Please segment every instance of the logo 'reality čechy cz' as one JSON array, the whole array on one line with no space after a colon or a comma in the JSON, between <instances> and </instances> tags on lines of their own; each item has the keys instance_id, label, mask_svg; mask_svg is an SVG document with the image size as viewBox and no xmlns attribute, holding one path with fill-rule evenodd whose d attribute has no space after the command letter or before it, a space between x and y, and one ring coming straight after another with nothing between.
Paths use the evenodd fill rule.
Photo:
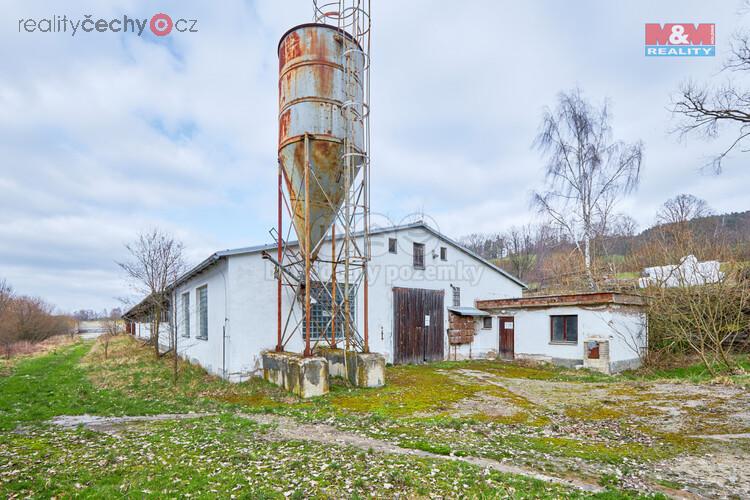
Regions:
<instances>
[{"instance_id":1,"label":"logo 'reality \u010dechy cz'","mask_svg":"<svg viewBox=\"0 0 750 500\"><path fill-rule=\"evenodd\" d=\"M65 15L54 15L50 17L37 19L31 18L22 18L18 20L18 31L30 33L69 33L73 36L80 32L87 33L97 32L102 33L106 32L115 33L132 33L142 37L147 25L154 36L161 37L171 34L174 30L181 33L193 33L198 32L196 19L173 18L169 15L164 13L158 13L149 18L137 18L126 15L113 18L96 18L90 14L85 15L81 18L69 17Z\"/></svg>"},{"instance_id":2,"label":"logo 'reality \u010dechy cz'","mask_svg":"<svg viewBox=\"0 0 750 500\"><path fill-rule=\"evenodd\" d=\"M666 24L648 23L645 26L645 56L715 56L715 24L711 23L694 24L690 23L670 23Z\"/></svg>"}]
</instances>

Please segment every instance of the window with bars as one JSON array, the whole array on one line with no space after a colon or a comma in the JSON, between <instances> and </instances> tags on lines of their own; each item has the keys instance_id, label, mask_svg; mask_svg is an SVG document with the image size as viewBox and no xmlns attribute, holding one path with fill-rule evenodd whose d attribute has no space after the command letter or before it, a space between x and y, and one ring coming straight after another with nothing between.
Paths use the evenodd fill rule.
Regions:
<instances>
[{"instance_id":1,"label":"window with bars","mask_svg":"<svg viewBox=\"0 0 750 500\"><path fill-rule=\"evenodd\" d=\"M388 247L389 253L396 254L397 252L397 239L395 238L389 238L388 241Z\"/></svg>"},{"instance_id":2,"label":"window with bars","mask_svg":"<svg viewBox=\"0 0 750 500\"><path fill-rule=\"evenodd\" d=\"M181 317L182 323L183 337L190 337L190 294L191 293L187 292L182 294L181 298L182 318Z\"/></svg>"},{"instance_id":3,"label":"window with bars","mask_svg":"<svg viewBox=\"0 0 750 500\"><path fill-rule=\"evenodd\" d=\"M555 315L550 317L551 319L551 342L570 343L577 343L578 337L578 315Z\"/></svg>"},{"instance_id":4,"label":"window with bars","mask_svg":"<svg viewBox=\"0 0 750 500\"><path fill-rule=\"evenodd\" d=\"M198 317L198 333L197 338L207 340L208 336L208 293L207 286L202 286L196 290L197 295Z\"/></svg>"},{"instance_id":5,"label":"window with bars","mask_svg":"<svg viewBox=\"0 0 750 500\"><path fill-rule=\"evenodd\" d=\"M311 340L319 340L330 339L333 324L332 317L332 287L330 283L313 282L311 285L311 296L314 300L311 306ZM344 339L344 328L346 313L344 299L344 290L342 285L337 284L336 291L337 298L336 305L335 335L337 340ZM351 323L354 323L356 318L356 290L351 286L349 296L349 312L352 319Z\"/></svg>"},{"instance_id":6,"label":"window with bars","mask_svg":"<svg viewBox=\"0 0 750 500\"><path fill-rule=\"evenodd\" d=\"M425 269L425 245L420 243L413 243L413 264L414 268L419 269Z\"/></svg>"},{"instance_id":7,"label":"window with bars","mask_svg":"<svg viewBox=\"0 0 750 500\"><path fill-rule=\"evenodd\" d=\"M453 287L452 290L452 295L453 307L460 307L460 303L461 301L460 297L461 291L460 287Z\"/></svg>"}]
</instances>

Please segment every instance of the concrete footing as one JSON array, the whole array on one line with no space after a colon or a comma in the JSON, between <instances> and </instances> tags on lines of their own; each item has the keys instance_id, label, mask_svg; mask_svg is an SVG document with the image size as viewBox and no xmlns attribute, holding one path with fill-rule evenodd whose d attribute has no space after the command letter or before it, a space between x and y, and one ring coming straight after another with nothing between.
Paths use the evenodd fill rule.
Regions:
<instances>
[{"instance_id":1,"label":"concrete footing","mask_svg":"<svg viewBox=\"0 0 750 500\"><path fill-rule=\"evenodd\" d=\"M324 358L328 361L329 371L330 375L340 377L349 381L349 383L356 387L382 387L385 383L385 359L382 354L374 353L359 353L340 349L320 348L316 350L316 354Z\"/></svg>"},{"instance_id":2,"label":"concrete footing","mask_svg":"<svg viewBox=\"0 0 750 500\"><path fill-rule=\"evenodd\" d=\"M329 392L329 364L326 358L318 356L305 358L296 353L268 351L262 354L264 379L289 391L303 398L325 395Z\"/></svg>"}]
</instances>

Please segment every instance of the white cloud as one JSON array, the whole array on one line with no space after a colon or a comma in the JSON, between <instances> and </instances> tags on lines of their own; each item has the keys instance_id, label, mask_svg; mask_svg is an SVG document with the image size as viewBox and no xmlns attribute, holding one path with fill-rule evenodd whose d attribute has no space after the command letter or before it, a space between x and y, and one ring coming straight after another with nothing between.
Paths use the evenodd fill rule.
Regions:
<instances>
[{"instance_id":1,"label":"white cloud","mask_svg":"<svg viewBox=\"0 0 750 500\"><path fill-rule=\"evenodd\" d=\"M8 22L0 33L0 273L24 292L42 294L65 309L115 306L113 298L128 293L114 263L137 230L159 224L184 238L194 262L216 249L268 241L267 230L274 223L277 113L277 41L290 26L312 20L310 0L205 3L167 1L158 10L199 20L199 33L157 38L93 33L74 37L61 34L17 33L15 19L53 15L150 16L156 7L146 1L131 1L79 2L73 7L49 1L3 5ZM458 9L423 0L412 2L374 2L372 52L373 210L397 220L417 210L431 215L442 230L455 237L469 232L500 230L533 218L528 194L542 183L542 159L531 147L543 107L554 103L556 93L579 84L592 99L612 98L615 135L627 140L644 139L646 150L642 187L621 205L643 225L650 222L659 203L679 192L691 192L706 199L718 210L744 210L749 175L738 154L719 178L696 173L705 157L719 150L719 144L694 141L683 146L669 132L668 97L686 77L704 80L716 75L730 33L741 21L734 5L692 1L601 3L477 1ZM643 58L643 25L647 20L717 22L719 57L705 60Z\"/></svg>"}]
</instances>

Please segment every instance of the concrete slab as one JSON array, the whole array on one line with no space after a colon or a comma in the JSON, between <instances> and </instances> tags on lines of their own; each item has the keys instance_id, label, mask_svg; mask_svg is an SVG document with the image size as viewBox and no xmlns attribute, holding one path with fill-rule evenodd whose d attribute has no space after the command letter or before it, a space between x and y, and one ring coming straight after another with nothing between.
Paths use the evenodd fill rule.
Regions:
<instances>
[{"instance_id":1,"label":"concrete slab","mask_svg":"<svg viewBox=\"0 0 750 500\"><path fill-rule=\"evenodd\" d=\"M340 349L322 348L318 348L315 353L328 360L330 375L340 377L349 381L354 387L382 387L385 383L385 359L383 355L378 353L359 353Z\"/></svg>"},{"instance_id":2,"label":"concrete slab","mask_svg":"<svg viewBox=\"0 0 750 500\"><path fill-rule=\"evenodd\" d=\"M289 391L303 398L307 398L324 395L329 392L329 364L326 358L317 356L306 358L297 353L268 351L262 354L264 379Z\"/></svg>"}]
</instances>

